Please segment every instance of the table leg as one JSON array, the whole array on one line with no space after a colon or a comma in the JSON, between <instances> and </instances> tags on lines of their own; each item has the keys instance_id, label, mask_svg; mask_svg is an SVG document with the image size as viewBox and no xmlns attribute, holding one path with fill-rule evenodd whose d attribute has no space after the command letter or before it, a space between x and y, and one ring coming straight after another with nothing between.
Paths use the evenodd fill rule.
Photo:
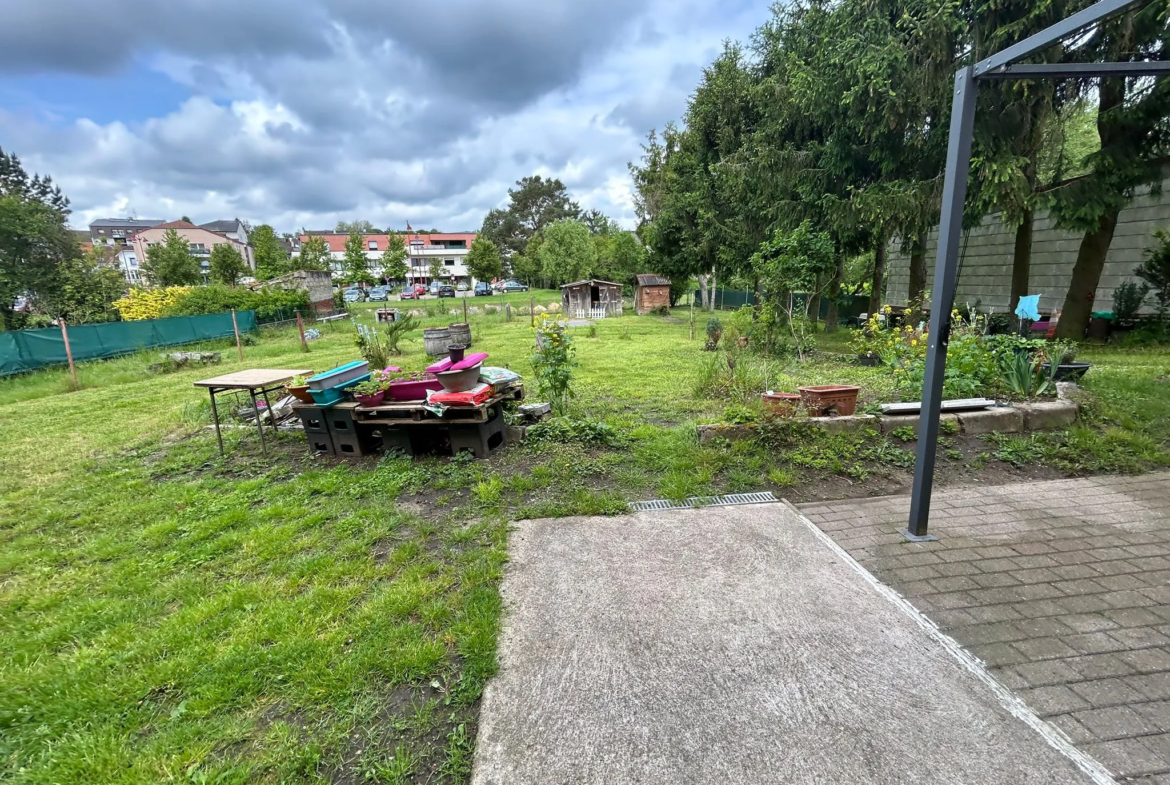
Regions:
<instances>
[{"instance_id":1,"label":"table leg","mask_svg":"<svg viewBox=\"0 0 1170 785\"><path fill-rule=\"evenodd\" d=\"M267 411L270 417L270 422L275 433L278 432L277 424L273 410L270 402L268 389L264 389L262 392L265 403L266 403Z\"/></svg>"},{"instance_id":2,"label":"table leg","mask_svg":"<svg viewBox=\"0 0 1170 785\"><path fill-rule=\"evenodd\" d=\"M216 400L216 392L214 388L209 388L210 399L213 412L213 416L219 449L222 458L224 454L224 450L222 440L220 421L218 415Z\"/></svg>"},{"instance_id":3,"label":"table leg","mask_svg":"<svg viewBox=\"0 0 1170 785\"><path fill-rule=\"evenodd\" d=\"M253 407L255 413L261 444L263 454L267 455L266 443L263 428L262 420L260 418L260 414L255 389L249 389L249 394L251 398Z\"/></svg>"}]
</instances>

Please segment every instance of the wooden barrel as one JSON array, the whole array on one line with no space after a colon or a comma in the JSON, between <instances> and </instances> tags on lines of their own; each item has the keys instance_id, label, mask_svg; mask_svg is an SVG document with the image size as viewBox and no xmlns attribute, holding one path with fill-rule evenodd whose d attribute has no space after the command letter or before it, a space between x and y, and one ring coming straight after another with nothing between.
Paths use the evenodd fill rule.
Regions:
<instances>
[{"instance_id":1,"label":"wooden barrel","mask_svg":"<svg viewBox=\"0 0 1170 785\"><path fill-rule=\"evenodd\" d=\"M433 328L424 330L424 348L426 353L430 356L444 356L448 354L447 346L452 343L450 330L447 328Z\"/></svg>"},{"instance_id":2,"label":"wooden barrel","mask_svg":"<svg viewBox=\"0 0 1170 785\"><path fill-rule=\"evenodd\" d=\"M454 323L449 325L448 329L450 337L450 344L458 344L467 347L471 347L471 332L470 325L466 323ZM446 351L446 346L443 350Z\"/></svg>"}]
</instances>

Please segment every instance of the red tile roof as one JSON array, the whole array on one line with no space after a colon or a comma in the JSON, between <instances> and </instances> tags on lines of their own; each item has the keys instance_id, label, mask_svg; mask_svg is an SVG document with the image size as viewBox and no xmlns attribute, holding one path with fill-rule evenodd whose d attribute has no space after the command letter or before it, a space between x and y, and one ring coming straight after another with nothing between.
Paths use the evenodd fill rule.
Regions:
<instances>
[{"instance_id":1,"label":"red tile roof","mask_svg":"<svg viewBox=\"0 0 1170 785\"><path fill-rule=\"evenodd\" d=\"M200 228L187 221L180 220L161 224L150 228L157 229L180 228L187 229L191 229Z\"/></svg>"},{"instance_id":2,"label":"red tile roof","mask_svg":"<svg viewBox=\"0 0 1170 785\"><path fill-rule=\"evenodd\" d=\"M424 234L412 232L408 234L404 233L396 233L398 237L402 237L407 244L417 241L424 243L424 246L430 246L443 241L453 241L464 240L468 247L477 238L477 233L448 233ZM331 248L341 248L349 237L348 233L335 233L315 231L299 235L299 239L303 244L311 236L323 238ZM363 242L376 241L378 245L378 250L383 250L387 247L388 237L386 233L362 234Z\"/></svg>"}]
</instances>

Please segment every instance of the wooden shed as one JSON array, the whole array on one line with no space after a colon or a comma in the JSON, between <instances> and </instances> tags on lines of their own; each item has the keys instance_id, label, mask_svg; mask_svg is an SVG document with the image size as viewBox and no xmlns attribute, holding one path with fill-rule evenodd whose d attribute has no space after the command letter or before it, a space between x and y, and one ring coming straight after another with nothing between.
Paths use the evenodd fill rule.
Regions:
<instances>
[{"instance_id":1,"label":"wooden shed","mask_svg":"<svg viewBox=\"0 0 1170 785\"><path fill-rule=\"evenodd\" d=\"M658 307L670 307L670 279L654 274L638 274L636 278L636 285L634 299L635 312L640 316L651 312Z\"/></svg>"},{"instance_id":2,"label":"wooden shed","mask_svg":"<svg viewBox=\"0 0 1170 785\"><path fill-rule=\"evenodd\" d=\"M561 287L562 295L562 305L564 313L571 318L585 318L598 319L610 316L622 316L621 284L592 279L567 284Z\"/></svg>"}]
</instances>

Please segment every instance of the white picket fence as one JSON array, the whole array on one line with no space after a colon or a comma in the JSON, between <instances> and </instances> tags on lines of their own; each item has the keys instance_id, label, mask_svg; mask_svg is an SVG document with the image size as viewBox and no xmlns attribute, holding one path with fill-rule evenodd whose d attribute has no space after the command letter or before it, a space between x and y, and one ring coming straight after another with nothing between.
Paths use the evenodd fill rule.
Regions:
<instances>
[{"instance_id":1,"label":"white picket fence","mask_svg":"<svg viewBox=\"0 0 1170 785\"><path fill-rule=\"evenodd\" d=\"M622 305L619 303L616 308L608 311L603 306L589 307L576 307L571 314L573 318L582 319L603 319L609 316L622 316Z\"/></svg>"}]
</instances>

